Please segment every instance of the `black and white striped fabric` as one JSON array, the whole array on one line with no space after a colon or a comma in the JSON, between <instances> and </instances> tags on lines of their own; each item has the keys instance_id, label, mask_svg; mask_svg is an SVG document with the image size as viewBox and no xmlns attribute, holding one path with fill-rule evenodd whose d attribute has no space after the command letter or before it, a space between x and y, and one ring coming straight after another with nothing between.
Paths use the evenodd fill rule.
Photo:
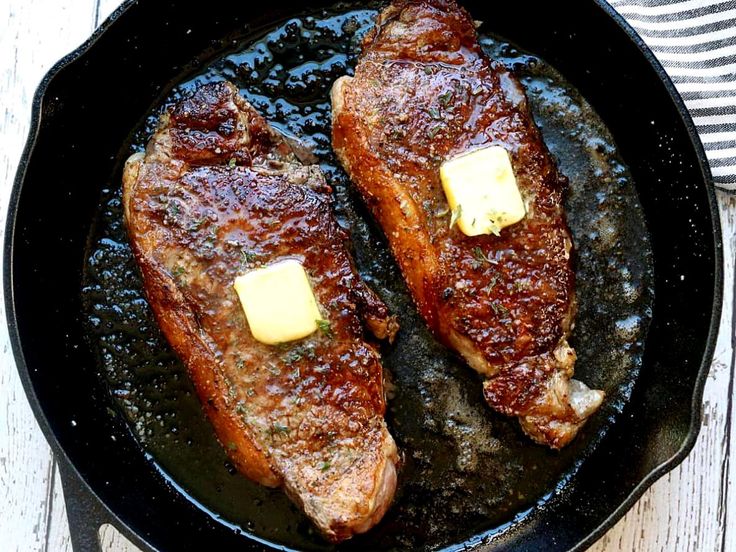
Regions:
<instances>
[{"instance_id":1,"label":"black and white striped fabric","mask_svg":"<svg viewBox=\"0 0 736 552\"><path fill-rule=\"evenodd\" d=\"M707 153L716 185L725 190L736 191L736 0L608 0L612 7L622 15L639 34L656 55L672 79L691 113Z\"/></svg>"}]
</instances>

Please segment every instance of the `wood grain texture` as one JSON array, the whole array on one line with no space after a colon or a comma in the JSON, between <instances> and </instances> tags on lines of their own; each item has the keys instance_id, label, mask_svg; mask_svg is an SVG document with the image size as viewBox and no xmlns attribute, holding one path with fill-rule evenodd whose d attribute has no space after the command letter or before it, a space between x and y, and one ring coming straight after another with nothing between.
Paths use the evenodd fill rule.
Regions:
<instances>
[{"instance_id":1,"label":"wood grain texture","mask_svg":"<svg viewBox=\"0 0 736 552\"><path fill-rule=\"evenodd\" d=\"M731 438L736 438L731 432L734 364L733 352L733 305L734 265L736 258L736 197L718 191L718 198L724 238L724 255L726 291L718 341L711 370L705 387L702 430L694 449L684 462L652 486L629 513L594 546L591 551L631 550L650 552L669 550L696 551L736 551L733 530L728 530L727 521L733 524L736 514L736 503L729 508L728 503L736 499L730 479L736 476L736 468L729 460Z\"/></svg>"},{"instance_id":2,"label":"wood grain texture","mask_svg":"<svg viewBox=\"0 0 736 552\"><path fill-rule=\"evenodd\" d=\"M734 267L736 260L736 196L719 193L718 197L723 231L726 275L726 296L714 363L706 385L702 430L694 450L682 464L652 486L626 516L590 549L595 552L628 551L736 551L736 490L729 481L736 479L736 459L731 461L731 444L736 437L736 414L731 407L734 393L734 330L733 307ZM83 41L119 4L120 0L0 0L0 227L4 228L7 203L15 172L28 130L32 97L38 82L51 65ZM6 330L0 331L0 551L70 552L71 547L58 468L32 414L15 369ZM109 525L100 529L101 549L112 552L136 552L136 548Z\"/></svg>"},{"instance_id":3,"label":"wood grain texture","mask_svg":"<svg viewBox=\"0 0 736 552\"><path fill-rule=\"evenodd\" d=\"M95 6L95 0L76 0L72 2L58 2L54 0L27 2L13 0L0 2L0 141L0 226L4 229L8 199L17 165L29 128L30 107L36 87L46 70L62 56L74 48L93 31L94 21L91 16ZM0 338L0 548L10 551L65 550L68 538L62 531L51 533L49 529L61 513L55 506L63 503L54 482L55 465L48 446L32 414L16 372L7 334L3 329ZM4 303L0 303L0 310L4 321Z\"/></svg>"}]
</instances>

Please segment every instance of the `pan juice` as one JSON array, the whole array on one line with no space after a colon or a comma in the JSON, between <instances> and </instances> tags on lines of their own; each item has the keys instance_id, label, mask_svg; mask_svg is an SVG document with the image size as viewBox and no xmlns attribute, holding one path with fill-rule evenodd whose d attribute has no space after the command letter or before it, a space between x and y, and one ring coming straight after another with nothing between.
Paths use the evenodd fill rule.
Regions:
<instances>
[{"instance_id":1,"label":"pan juice","mask_svg":"<svg viewBox=\"0 0 736 552\"><path fill-rule=\"evenodd\" d=\"M102 197L98 217L90 236L82 294L91 342L114 400L147 455L181 492L220 522L280 545L307 550L437 549L470 539L484 541L533 516L537 506L565 490L577 468L627 403L638 373L653 300L652 253L644 218L632 179L606 126L574 88L542 60L480 30L482 48L514 70L525 87L534 116L553 155L570 182L566 208L575 243L579 311L571 342L578 354L575 377L607 392L607 399L570 446L558 453L536 445L521 433L517 422L492 412L483 402L480 377L432 338L415 309L384 238L334 157L330 145L330 87L336 78L353 70L362 38L373 24L377 6L339 4L332 8L291 19L256 35L238 37L236 48L208 61L200 73L184 75L161 106L157 106L134 134L129 153L143 150L163 109L204 83L228 79L279 131L296 138L313 151L334 191L336 214L341 225L351 230L355 260L363 277L399 318L401 329L394 345L381 344L384 366L392 384L386 420L403 456L395 502L378 527L340 547L331 547L316 534L303 514L278 490L268 490L243 478L231 465L205 417L182 363L173 355L146 302L139 273L127 241L121 208L120 169Z\"/></svg>"}]
</instances>

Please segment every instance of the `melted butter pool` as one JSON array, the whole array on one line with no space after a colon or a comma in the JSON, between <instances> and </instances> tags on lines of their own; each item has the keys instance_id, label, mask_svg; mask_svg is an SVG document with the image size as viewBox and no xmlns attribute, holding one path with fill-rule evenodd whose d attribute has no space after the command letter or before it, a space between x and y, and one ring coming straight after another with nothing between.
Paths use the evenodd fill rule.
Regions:
<instances>
[{"instance_id":1,"label":"melted butter pool","mask_svg":"<svg viewBox=\"0 0 736 552\"><path fill-rule=\"evenodd\" d=\"M483 49L515 70L526 88L534 115L551 151L570 180L567 208L577 250L579 312L572 340L578 354L577 377L609 394L605 404L569 448L557 453L535 445L522 435L516 422L491 412L482 401L480 379L450 352L435 342L418 316L379 229L371 219L331 151L329 90L333 80L353 69L361 38L371 26L376 10L340 7L292 19L258 37L243 37L236 49L214 60L204 71L181 82L137 131L130 151L141 151L153 131L160 110L203 83L227 79L280 131L298 138L313 150L334 190L338 220L352 232L355 259L362 275L399 317L402 329L395 344L381 346L385 365L395 387L386 418L404 457L395 502L381 523L366 535L349 541L344 549L434 549L505 528L554 493L563 491L580 461L606 430L627 401L641 365L644 339L651 315L653 277L649 236L631 177L603 123L577 92L552 67L496 37L482 36ZM90 237L83 294L91 341L114 398L146 453L199 506L235 528L288 547L315 550L331 548L314 533L309 522L280 491L268 490L246 480L229 463L202 411L186 372L161 335L143 295L141 281L128 244L122 220L120 188L103 192L98 218Z\"/></svg>"}]
</instances>

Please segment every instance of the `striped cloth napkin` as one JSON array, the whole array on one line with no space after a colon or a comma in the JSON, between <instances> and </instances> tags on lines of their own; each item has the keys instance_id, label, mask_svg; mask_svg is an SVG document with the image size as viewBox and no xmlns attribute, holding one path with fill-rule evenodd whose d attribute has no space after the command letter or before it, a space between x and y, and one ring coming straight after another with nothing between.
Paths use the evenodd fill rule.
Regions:
<instances>
[{"instance_id":1,"label":"striped cloth napkin","mask_svg":"<svg viewBox=\"0 0 736 552\"><path fill-rule=\"evenodd\" d=\"M665 68L684 100L697 127L711 166L716 186L736 193L736 0L608 0L612 7L624 17L648 45Z\"/></svg>"}]
</instances>

